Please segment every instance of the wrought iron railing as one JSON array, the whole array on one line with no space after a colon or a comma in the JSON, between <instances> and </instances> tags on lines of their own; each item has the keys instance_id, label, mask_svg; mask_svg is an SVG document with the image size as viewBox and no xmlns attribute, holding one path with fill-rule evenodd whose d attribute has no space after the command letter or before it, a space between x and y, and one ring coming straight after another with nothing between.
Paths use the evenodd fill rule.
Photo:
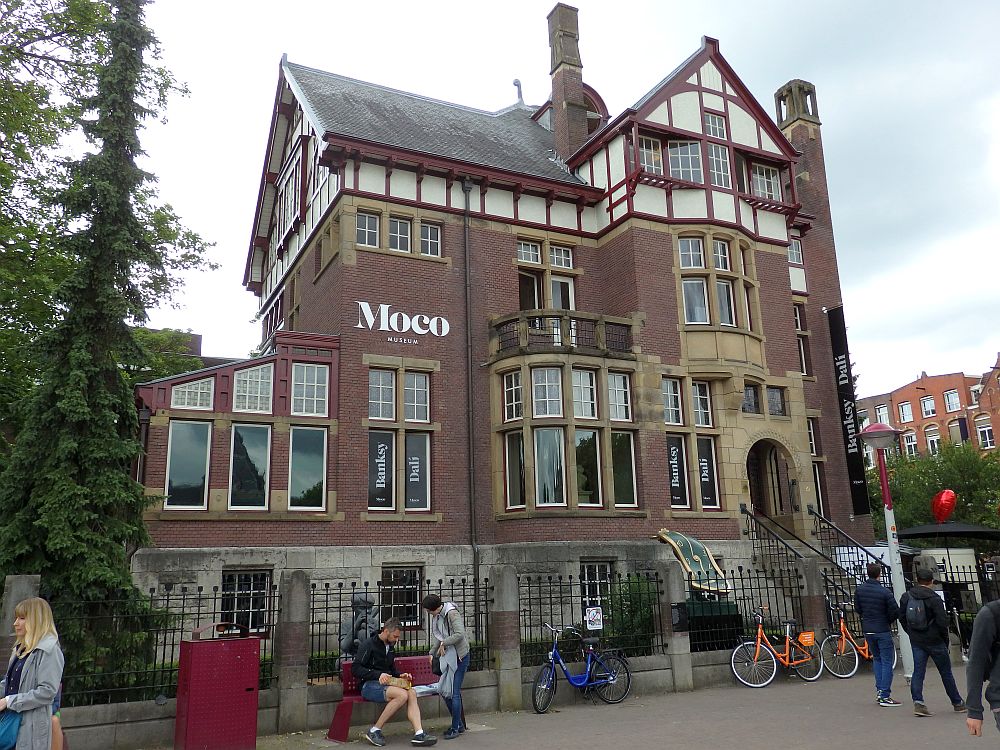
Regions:
<instances>
[{"instance_id":1,"label":"wrought iron railing","mask_svg":"<svg viewBox=\"0 0 1000 750\"><path fill-rule=\"evenodd\" d=\"M549 351L553 349L578 350L607 356L627 358L633 356L632 320L567 310L547 310L539 309L523 311L494 320L492 324L495 340L495 351L498 356L508 356L535 351Z\"/></svg>"},{"instance_id":2,"label":"wrought iron railing","mask_svg":"<svg viewBox=\"0 0 1000 750\"><path fill-rule=\"evenodd\" d=\"M877 563L882 566L881 583L891 588L891 579L889 566L869 551L860 543L837 526L829 519L808 505L807 510L813 519L813 534L819 546L827 556L836 560L838 565L863 580L866 575L866 568L869 563Z\"/></svg>"}]
</instances>

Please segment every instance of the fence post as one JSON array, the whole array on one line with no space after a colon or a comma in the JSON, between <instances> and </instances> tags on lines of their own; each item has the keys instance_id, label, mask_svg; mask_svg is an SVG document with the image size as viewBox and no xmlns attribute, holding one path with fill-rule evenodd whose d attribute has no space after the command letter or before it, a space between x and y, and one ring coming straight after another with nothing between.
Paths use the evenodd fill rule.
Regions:
<instances>
[{"instance_id":1,"label":"fence post","mask_svg":"<svg viewBox=\"0 0 1000 750\"><path fill-rule=\"evenodd\" d=\"M673 621L673 605L678 604L680 610L686 606L687 594L687 582L685 574L679 561L671 560L666 562L657 560L655 568L663 582L663 588L659 596L660 600L661 620L665 633L668 637L667 652L670 657L672 677L675 692L685 692L694 690L693 671L689 633L686 629L682 631L674 628ZM687 618L681 617L680 624L684 624Z\"/></svg>"},{"instance_id":2,"label":"fence post","mask_svg":"<svg viewBox=\"0 0 1000 750\"><path fill-rule=\"evenodd\" d=\"M0 611L0 653L8 654L13 647L15 637L13 633L14 609L19 602L25 599L39 596L40 575L9 575L5 577L2 604Z\"/></svg>"},{"instance_id":3,"label":"fence post","mask_svg":"<svg viewBox=\"0 0 1000 750\"><path fill-rule=\"evenodd\" d=\"M490 607L487 624L491 651L490 656L498 677L498 710L503 711L517 711L523 709L522 698L518 584L516 571L512 565L500 565L493 568L494 602Z\"/></svg>"},{"instance_id":4,"label":"fence post","mask_svg":"<svg viewBox=\"0 0 1000 750\"><path fill-rule=\"evenodd\" d=\"M308 575L302 570L296 570L282 576L280 587L280 612L273 643L274 672L278 683L279 699L277 731L281 734L307 729L308 689L308 666L310 654L310 588Z\"/></svg>"},{"instance_id":5,"label":"fence post","mask_svg":"<svg viewBox=\"0 0 1000 750\"><path fill-rule=\"evenodd\" d=\"M802 622L799 626L805 630L813 630L818 634L829 627L828 613L819 557L807 556L801 563L804 588L802 592Z\"/></svg>"}]
</instances>

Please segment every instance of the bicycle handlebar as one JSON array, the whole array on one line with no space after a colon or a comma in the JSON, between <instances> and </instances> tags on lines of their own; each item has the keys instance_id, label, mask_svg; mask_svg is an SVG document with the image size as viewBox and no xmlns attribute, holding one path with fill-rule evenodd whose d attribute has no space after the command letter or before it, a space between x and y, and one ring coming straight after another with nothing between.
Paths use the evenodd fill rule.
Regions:
<instances>
[{"instance_id":1,"label":"bicycle handlebar","mask_svg":"<svg viewBox=\"0 0 1000 750\"><path fill-rule=\"evenodd\" d=\"M570 626L558 628L553 627L548 622L543 622L542 625L557 636L565 632L570 632L575 633L582 638L583 634L574 627Z\"/></svg>"}]
</instances>

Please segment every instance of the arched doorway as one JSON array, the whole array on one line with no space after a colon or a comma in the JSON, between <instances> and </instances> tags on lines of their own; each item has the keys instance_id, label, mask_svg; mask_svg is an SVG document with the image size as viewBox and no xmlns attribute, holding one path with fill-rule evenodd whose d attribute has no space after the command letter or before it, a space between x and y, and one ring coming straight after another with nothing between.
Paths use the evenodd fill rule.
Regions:
<instances>
[{"instance_id":1,"label":"arched doorway","mask_svg":"<svg viewBox=\"0 0 1000 750\"><path fill-rule=\"evenodd\" d=\"M797 498L794 497L795 488L795 469L784 447L773 441L764 439L754 444L748 454L746 466L751 506L754 512L779 520L792 514Z\"/></svg>"}]
</instances>

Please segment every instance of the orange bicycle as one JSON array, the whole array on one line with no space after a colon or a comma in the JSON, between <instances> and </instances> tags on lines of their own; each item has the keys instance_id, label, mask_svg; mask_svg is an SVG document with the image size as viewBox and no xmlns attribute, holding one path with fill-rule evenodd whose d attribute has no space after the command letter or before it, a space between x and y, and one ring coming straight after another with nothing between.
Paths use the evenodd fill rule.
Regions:
<instances>
[{"instance_id":1,"label":"orange bicycle","mask_svg":"<svg viewBox=\"0 0 1000 750\"><path fill-rule=\"evenodd\" d=\"M856 640L846 624L844 609L835 605L832 610L839 620L838 630L824 639L821 645L821 651L824 666L828 672L836 677L843 679L852 677L858 670L861 658L871 661L873 657L870 651L867 639L863 638ZM893 671L896 667L898 659L897 649L893 648Z\"/></svg>"},{"instance_id":2,"label":"orange bicycle","mask_svg":"<svg viewBox=\"0 0 1000 750\"><path fill-rule=\"evenodd\" d=\"M785 620L785 632L784 649L779 651L772 645L763 628L765 606L753 610L757 626L755 639L745 641L736 646L731 655L731 668L737 679L746 686L757 688L767 686L776 677L778 663L787 668L793 669L800 678L806 681L814 681L820 677L823 667L823 657L812 631L801 631L793 636L793 628L798 624L793 620Z\"/></svg>"}]
</instances>

